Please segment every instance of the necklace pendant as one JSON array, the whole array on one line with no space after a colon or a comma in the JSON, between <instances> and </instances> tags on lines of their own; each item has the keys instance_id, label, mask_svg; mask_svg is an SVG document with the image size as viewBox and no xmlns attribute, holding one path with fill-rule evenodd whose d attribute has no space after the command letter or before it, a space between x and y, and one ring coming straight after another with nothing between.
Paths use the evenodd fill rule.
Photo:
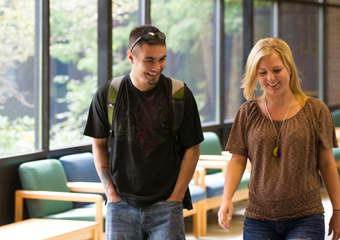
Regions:
<instances>
[{"instance_id":1,"label":"necklace pendant","mask_svg":"<svg viewBox=\"0 0 340 240\"><path fill-rule=\"evenodd\" d=\"M278 146L274 149L273 154L275 157L279 157L280 158L281 157L281 153L279 148L278 147Z\"/></svg>"}]
</instances>

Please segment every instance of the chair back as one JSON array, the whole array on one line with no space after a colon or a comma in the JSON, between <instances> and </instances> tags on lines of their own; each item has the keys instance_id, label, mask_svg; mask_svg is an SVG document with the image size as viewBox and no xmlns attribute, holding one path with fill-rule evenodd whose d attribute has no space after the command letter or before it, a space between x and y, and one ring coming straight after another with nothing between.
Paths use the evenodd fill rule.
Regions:
<instances>
[{"instance_id":1,"label":"chair back","mask_svg":"<svg viewBox=\"0 0 340 240\"><path fill-rule=\"evenodd\" d=\"M19 168L19 175L22 187L24 190L45 191L70 192L67 186L67 181L65 173L63 168L61 164L58 160L54 159L45 159L36 161L28 162L21 164ZM29 214L31 218L42 218L48 215L63 212L72 209L72 202L64 201L38 200L27 199L27 203Z\"/></svg>"},{"instance_id":2,"label":"chair back","mask_svg":"<svg viewBox=\"0 0 340 240\"><path fill-rule=\"evenodd\" d=\"M70 182L101 182L97 173L94 163L93 154L89 152L85 152L87 153L80 153L67 155L63 156L59 159L63 166L66 174L67 180Z\"/></svg>"},{"instance_id":3,"label":"chair back","mask_svg":"<svg viewBox=\"0 0 340 240\"><path fill-rule=\"evenodd\" d=\"M340 110L336 110L332 112L332 114L334 122L335 127L340 127Z\"/></svg>"},{"instance_id":4,"label":"chair back","mask_svg":"<svg viewBox=\"0 0 340 240\"><path fill-rule=\"evenodd\" d=\"M203 140L200 144L200 154L203 155L221 155L223 150L222 147L220 140L217 134L213 132L205 132L203 133L204 137L204 142Z\"/></svg>"},{"instance_id":5,"label":"chair back","mask_svg":"<svg viewBox=\"0 0 340 240\"><path fill-rule=\"evenodd\" d=\"M68 182L101 182L95 167L93 155L91 152L86 152L84 153L79 153L62 156L59 160L61 163L65 171ZM73 202L73 208L77 208L84 207L90 203L77 202ZM106 199L106 194L99 194L105 199Z\"/></svg>"},{"instance_id":6,"label":"chair back","mask_svg":"<svg viewBox=\"0 0 340 240\"><path fill-rule=\"evenodd\" d=\"M204 138L204 142L203 140L200 144L200 154L203 155L221 155L223 150L222 147L220 140L217 134L213 132L203 132ZM215 173L221 172L221 169L206 169L207 176L208 175Z\"/></svg>"}]
</instances>

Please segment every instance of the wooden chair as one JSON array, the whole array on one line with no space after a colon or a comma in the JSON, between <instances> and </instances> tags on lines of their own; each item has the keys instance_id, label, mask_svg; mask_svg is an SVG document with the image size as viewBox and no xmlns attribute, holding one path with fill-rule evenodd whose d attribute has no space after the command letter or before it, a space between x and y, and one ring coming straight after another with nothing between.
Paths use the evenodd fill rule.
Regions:
<instances>
[{"instance_id":1,"label":"wooden chair","mask_svg":"<svg viewBox=\"0 0 340 240\"><path fill-rule=\"evenodd\" d=\"M65 172L66 176L68 182L90 182L101 183L101 181L96 170L94 163L93 154L90 152L83 152L85 153L80 153L65 155L59 158ZM72 204L74 208L82 207L94 207L92 203L92 206L88 203L79 203L77 202ZM103 193L99 193L105 200L106 198L105 192Z\"/></svg>"},{"instance_id":2,"label":"wooden chair","mask_svg":"<svg viewBox=\"0 0 340 240\"><path fill-rule=\"evenodd\" d=\"M71 191L105 194L104 188L97 174L95 167L92 153L86 152L88 153L81 153L68 155L64 156L59 159L63 166L65 170L68 181L67 185ZM184 217L193 216L193 232L195 237L199 237L201 235L200 231L202 223L202 218L206 218L202 209L204 205L204 201L206 197L206 193L205 189L199 186L199 178L203 176L205 172L204 168L197 167L194 174L193 179L189 187L190 192L192 197L193 209L189 211L184 208L183 215Z\"/></svg>"},{"instance_id":3,"label":"wooden chair","mask_svg":"<svg viewBox=\"0 0 340 240\"><path fill-rule=\"evenodd\" d=\"M97 231L97 239L101 240L104 226L102 206L103 200L102 196L95 194L71 193L67 186L67 182L64 170L60 162L55 159L45 159L47 160L42 160L23 163L19 168L19 174L22 186L24 190L17 190L15 200L15 222L23 220L23 199L27 199L27 205L29 214L31 218L61 219L68 220L77 220L94 221L99 223ZM94 208L72 208L72 201L79 202L85 202L94 203L96 207Z\"/></svg>"},{"instance_id":4,"label":"wooden chair","mask_svg":"<svg viewBox=\"0 0 340 240\"><path fill-rule=\"evenodd\" d=\"M206 211L204 211L205 201L207 195L205 189L199 185L199 182L202 181L202 177L203 179L205 173L205 169L201 167L197 167L194 174L192 182L189 185L189 189L191 194L193 209L191 210L183 209L183 217L193 216L193 235L197 238L201 235L202 235L201 231L203 222L202 221L207 218L206 217Z\"/></svg>"},{"instance_id":5,"label":"wooden chair","mask_svg":"<svg viewBox=\"0 0 340 240\"><path fill-rule=\"evenodd\" d=\"M222 151L222 147L220 141L218 137L215 133L209 132L204 132L204 136L205 140L201 144L201 154L199 159L198 166L204 167L206 169L206 173L204 176L203 181L201 181L200 186L206 189L207 193L207 197L205 201L205 211L220 207L222 200L223 193L225 180L225 176L228 165L231 158L231 154ZM245 171L239 186L236 191L233 197L232 201L235 202L248 199L248 187L247 187L250 177L250 172ZM202 235L206 235L207 223L207 219L203 220L204 224L202 226Z\"/></svg>"}]
</instances>

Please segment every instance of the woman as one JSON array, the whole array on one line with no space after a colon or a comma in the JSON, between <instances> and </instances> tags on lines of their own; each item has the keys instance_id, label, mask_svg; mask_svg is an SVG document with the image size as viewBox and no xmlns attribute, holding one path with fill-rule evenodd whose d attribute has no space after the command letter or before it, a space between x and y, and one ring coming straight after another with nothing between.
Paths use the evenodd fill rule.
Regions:
<instances>
[{"instance_id":1,"label":"woman","mask_svg":"<svg viewBox=\"0 0 340 240\"><path fill-rule=\"evenodd\" d=\"M227 171L222 204L218 213L219 223L222 228L229 229L229 222L232 216L233 208L231 200L243 175L248 157L252 165L251 177L249 183L249 200L245 211L244 230L243 239L311 239L316 240L325 238L323 207L320 192L320 172L333 206L333 213L329 226L329 235L333 232L333 239L340 239L340 186L336 167L331 148L338 147L331 112L323 102L315 98L305 96L300 86L300 81L290 48L284 41L278 38L267 38L259 41L254 47L249 55L242 85L244 96L248 101L241 106L236 116L226 149L233 154ZM253 97L258 81L263 91L263 95L257 98Z\"/></svg>"}]
</instances>

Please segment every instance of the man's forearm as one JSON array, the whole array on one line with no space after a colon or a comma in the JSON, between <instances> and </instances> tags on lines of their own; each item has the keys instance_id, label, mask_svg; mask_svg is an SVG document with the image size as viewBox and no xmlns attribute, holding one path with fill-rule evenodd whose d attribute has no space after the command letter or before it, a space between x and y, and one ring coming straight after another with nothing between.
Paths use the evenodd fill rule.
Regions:
<instances>
[{"instance_id":1,"label":"man's forearm","mask_svg":"<svg viewBox=\"0 0 340 240\"><path fill-rule=\"evenodd\" d=\"M186 191L194 173L196 168L200 153L200 149L198 144L186 150L182 161L180 170L174 190L171 196L168 200L172 200L179 201L183 200Z\"/></svg>"},{"instance_id":2,"label":"man's forearm","mask_svg":"<svg viewBox=\"0 0 340 240\"><path fill-rule=\"evenodd\" d=\"M107 146L107 139L94 139L93 142L93 147L94 163L99 177L104 187L106 195L107 195L109 201L114 201L118 196L115 187L111 178L111 176L109 168L109 154Z\"/></svg>"}]
</instances>

